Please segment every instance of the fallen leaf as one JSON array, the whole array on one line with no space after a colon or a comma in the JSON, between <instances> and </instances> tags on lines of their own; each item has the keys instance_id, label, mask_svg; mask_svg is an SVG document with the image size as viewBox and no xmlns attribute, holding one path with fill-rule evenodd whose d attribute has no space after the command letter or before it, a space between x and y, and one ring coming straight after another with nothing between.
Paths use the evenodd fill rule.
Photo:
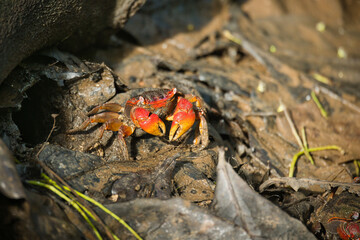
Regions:
<instances>
[{"instance_id":1,"label":"fallen leaf","mask_svg":"<svg viewBox=\"0 0 360 240\"><path fill-rule=\"evenodd\" d=\"M223 149L219 149L219 161L217 169L217 185L215 190L214 209L217 215L230 221L246 230L248 234L254 238L277 239L316 239L306 228L301 222L291 217L269 201L253 190L249 186L233 169L225 160L225 154Z\"/></svg>"}]
</instances>

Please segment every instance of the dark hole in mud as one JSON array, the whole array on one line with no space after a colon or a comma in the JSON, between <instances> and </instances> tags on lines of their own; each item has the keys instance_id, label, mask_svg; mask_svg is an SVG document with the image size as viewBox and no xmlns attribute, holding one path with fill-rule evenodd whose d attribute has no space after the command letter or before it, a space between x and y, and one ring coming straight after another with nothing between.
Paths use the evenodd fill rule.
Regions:
<instances>
[{"instance_id":1,"label":"dark hole in mud","mask_svg":"<svg viewBox=\"0 0 360 240\"><path fill-rule=\"evenodd\" d=\"M51 114L59 112L56 107L56 102L59 101L59 97L60 89L54 81L48 79L42 80L27 91L27 96L22 103L21 110L13 114L13 119L17 126L19 127L23 142L34 145L41 143L45 141L52 127L53 121Z\"/></svg>"},{"instance_id":2,"label":"dark hole in mud","mask_svg":"<svg viewBox=\"0 0 360 240\"><path fill-rule=\"evenodd\" d=\"M120 30L116 33L116 36L125 41L126 42L128 42L139 46L141 45L139 41L129 32L125 30L122 29Z\"/></svg>"}]
</instances>

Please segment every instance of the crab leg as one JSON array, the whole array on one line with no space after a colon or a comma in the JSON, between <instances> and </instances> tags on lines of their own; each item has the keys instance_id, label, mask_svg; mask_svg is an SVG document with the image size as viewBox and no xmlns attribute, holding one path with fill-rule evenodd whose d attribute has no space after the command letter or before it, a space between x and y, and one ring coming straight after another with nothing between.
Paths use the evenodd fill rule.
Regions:
<instances>
[{"instance_id":1,"label":"crab leg","mask_svg":"<svg viewBox=\"0 0 360 240\"><path fill-rule=\"evenodd\" d=\"M189 102L194 103L195 103L195 106L200 109L203 109L203 100L200 98L194 95L190 94L186 94L185 96L185 100L186 98Z\"/></svg>"},{"instance_id":2,"label":"crab leg","mask_svg":"<svg viewBox=\"0 0 360 240\"><path fill-rule=\"evenodd\" d=\"M185 98L192 103L195 103L196 109L197 107L196 114L196 119L199 119L199 123L198 128L196 128L194 143L196 145L200 144L201 141L201 145L200 149L206 148L209 143L208 127L207 122L204 116L205 114L203 108L203 100L198 97L190 94L186 94L188 95L185 95Z\"/></svg>"},{"instance_id":3,"label":"crab leg","mask_svg":"<svg viewBox=\"0 0 360 240\"><path fill-rule=\"evenodd\" d=\"M91 123L95 123L93 122L100 123L104 123L112 119L118 119L119 115L118 113L112 112L104 112L90 117L81 124L80 126L68 131L67 133L69 134L83 130Z\"/></svg>"},{"instance_id":4,"label":"crab leg","mask_svg":"<svg viewBox=\"0 0 360 240\"><path fill-rule=\"evenodd\" d=\"M125 160L129 160L128 149L127 151L126 143L124 138L131 135L134 132L135 128L130 126L124 125L122 121L121 120L116 118L112 118L105 122L101 127L99 131L98 137L95 140L88 144L88 145L85 149L86 151L90 149L95 143L101 139L105 130L110 130L116 132L117 130L118 134L118 138L120 146L121 151ZM93 117L98 116L97 114Z\"/></svg>"},{"instance_id":5,"label":"crab leg","mask_svg":"<svg viewBox=\"0 0 360 240\"><path fill-rule=\"evenodd\" d=\"M107 121L100 127L98 136L96 136L98 137L89 142L85 148L85 151L88 151L94 144L100 140L103 136L104 131L108 129L108 125L111 124L112 120L113 120L115 119L111 119ZM116 118L115 120L117 120ZM86 120L85 122L87 122Z\"/></svg>"},{"instance_id":6,"label":"crab leg","mask_svg":"<svg viewBox=\"0 0 360 240\"><path fill-rule=\"evenodd\" d=\"M127 161L129 161L130 160L128 151L126 143L124 138L120 132L118 134L118 140L121 151L123 154L124 159Z\"/></svg>"},{"instance_id":7,"label":"crab leg","mask_svg":"<svg viewBox=\"0 0 360 240\"><path fill-rule=\"evenodd\" d=\"M129 158L127 146L124 138L131 135L134 132L135 128L130 126L124 125L122 121L118 119L112 119L108 121L103 125L104 129L102 132L105 130L117 131L118 133L118 139L121 151L125 160L129 160L131 158ZM102 133L101 135L100 139L102 137Z\"/></svg>"},{"instance_id":8,"label":"crab leg","mask_svg":"<svg viewBox=\"0 0 360 240\"><path fill-rule=\"evenodd\" d=\"M167 120L172 120L172 124L169 135L169 140L172 141L177 139L190 129L193 125L195 121L195 112L194 112L192 103L187 100L187 99L180 97L179 98L179 99L173 115L167 118Z\"/></svg>"},{"instance_id":9,"label":"crab leg","mask_svg":"<svg viewBox=\"0 0 360 240\"><path fill-rule=\"evenodd\" d=\"M208 127L207 122L204 116L202 115L200 115L199 118L200 118L199 127L197 128L196 135L194 140L194 144L197 145L201 142L201 145L200 149L204 149L209 144Z\"/></svg>"},{"instance_id":10,"label":"crab leg","mask_svg":"<svg viewBox=\"0 0 360 240\"><path fill-rule=\"evenodd\" d=\"M107 110L111 112L119 112L123 111L123 107L120 105L116 103L106 103L99 105L95 107L90 111L86 114L88 115L92 115L95 114L100 110Z\"/></svg>"}]
</instances>

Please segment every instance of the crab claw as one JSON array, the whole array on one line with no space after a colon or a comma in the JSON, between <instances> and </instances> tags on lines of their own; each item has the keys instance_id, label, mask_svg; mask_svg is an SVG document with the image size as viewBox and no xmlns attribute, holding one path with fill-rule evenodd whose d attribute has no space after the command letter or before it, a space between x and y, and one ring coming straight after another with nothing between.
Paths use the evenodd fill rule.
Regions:
<instances>
[{"instance_id":1,"label":"crab claw","mask_svg":"<svg viewBox=\"0 0 360 240\"><path fill-rule=\"evenodd\" d=\"M181 136L190 129L193 125L195 121L195 112L194 112L192 103L188 101L188 100L184 98L180 98L175 109L172 119L173 120L169 135L169 139L170 141L178 139Z\"/></svg>"},{"instance_id":2,"label":"crab claw","mask_svg":"<svg viewBox=\"0 0 360 240\"><path fill-rule=\"evenodd\" d=\"M131 113L131 118L135 124L136 125L141 128L146 132L153 135L158 136L162 136L165 134L166 130L165 125L161 119L156 114L152 114L147 110L143 108L134 108Z\"/></svg>"}]
</instances>

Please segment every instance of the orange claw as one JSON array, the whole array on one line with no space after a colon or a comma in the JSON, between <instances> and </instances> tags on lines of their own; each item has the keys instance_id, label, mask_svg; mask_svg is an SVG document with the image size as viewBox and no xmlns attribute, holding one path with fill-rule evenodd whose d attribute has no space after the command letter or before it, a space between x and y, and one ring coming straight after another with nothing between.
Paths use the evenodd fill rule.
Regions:
<instances>
[{"instance_id":1,"label":"orange claw","mask_svg":"<svg viewBox=\"0 0 360 240\"><path fill-rule=\"evenodd\" d=\"M162 136L165 134L166 130L165 125L161 119L156 114L152 114L147 110L143 108L138 107L134 107L131 111L130 117L136 126L141 128L146 132L153 135L158 136Z\"/></svg>"},{"instance_id":2,"label":"orange claw","mask_svg":"<svg viewBox=\"0 0 360 240\"><path fill-rule=\"evenodd\" d=\"M172 117L168 120L172 119L173 120L169 135L169 139L170 141L178 139L181 136L190 129L193 125L195 121L195 112L194 112L192 103L187 100L187 99L180 97L176 106L173 117Z\"/></svg>"}]
</instances>

